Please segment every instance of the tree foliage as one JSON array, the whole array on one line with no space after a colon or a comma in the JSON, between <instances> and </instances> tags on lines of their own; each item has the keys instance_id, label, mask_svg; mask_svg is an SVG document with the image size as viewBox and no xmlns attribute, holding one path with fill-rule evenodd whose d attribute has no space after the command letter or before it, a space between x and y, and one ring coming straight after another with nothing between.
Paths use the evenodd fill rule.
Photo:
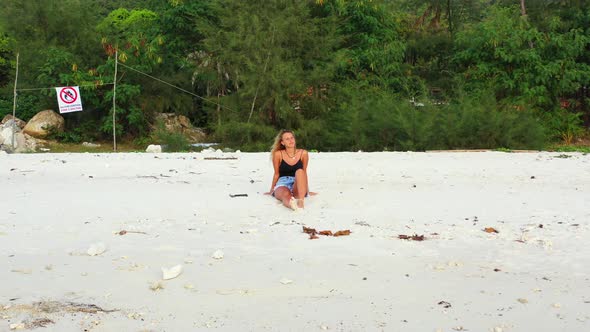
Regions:
<instances>
[{"instance_id":1,"label":"tree foliage","mask_svg":"<svg viewBox=\"0 0 590 332\"><path fill-rule=\"evenodd\" d=\"M205 128L211 139L244 150L266 150L277 129L294 128L302 145L321 150L424 150L438 148L540 148L549 139L573 142L590 123L590 7L581 0L526 1L523 8L519 2L504 0L420 0L416 1L358 0L255 0L249 1L227 0L111 0L51 0L43 1L8 1L0 13L0 116L11 112L15 53L20 53L19 88L41 88L18 91L17 113L26 120L43 108L56 108L54 86L80 85L85 112L65 115L67 132L61 139L73 141L109 139L112 129L112 106L115 54L119 65L117 79L117 131L126 139L146 140L154 128L155 113L168 112L188 116L193 124Z\"/></svg>"}]
</instances>

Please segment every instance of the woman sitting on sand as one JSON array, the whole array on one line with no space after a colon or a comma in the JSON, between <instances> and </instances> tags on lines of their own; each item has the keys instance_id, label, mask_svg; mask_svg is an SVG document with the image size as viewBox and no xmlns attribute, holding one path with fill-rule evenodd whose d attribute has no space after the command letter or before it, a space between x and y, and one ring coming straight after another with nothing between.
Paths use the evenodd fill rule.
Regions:
<instances>
[{"instance_id":1,"label":"woman sitting on sand","mask_svg":"<svg viewBox=\"0 0 590 332\"><path fill-rule=\"evenodd\" d=\"M288 130L282 130L276 137L271 152L271 156L274 168L274 174L270 190L267 194L272 195L277 199L281 201L285 206L294 210L298 208L304 208L304 198L310 194L315 195L308 190L307 167L309 159L309 154L305 149L296 149L296 141L293 132Z\"/></svg>"}]
</instances>

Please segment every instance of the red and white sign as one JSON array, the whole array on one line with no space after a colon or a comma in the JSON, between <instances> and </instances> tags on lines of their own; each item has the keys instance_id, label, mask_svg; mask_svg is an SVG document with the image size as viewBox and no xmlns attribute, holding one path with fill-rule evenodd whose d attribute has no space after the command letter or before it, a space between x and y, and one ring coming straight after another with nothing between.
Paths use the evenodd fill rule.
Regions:
<instances>
[{"instance_id":1,"label":"red and white sign","mask_svg":"<svg viewBox=\"0 0 590 332\"><path fill-rule=\"evenodd\" d=\"M60 113L66 113L79 111L83 110L78 86L73 87L57 87L56 90Z\"/></svg>"}]
</instances>

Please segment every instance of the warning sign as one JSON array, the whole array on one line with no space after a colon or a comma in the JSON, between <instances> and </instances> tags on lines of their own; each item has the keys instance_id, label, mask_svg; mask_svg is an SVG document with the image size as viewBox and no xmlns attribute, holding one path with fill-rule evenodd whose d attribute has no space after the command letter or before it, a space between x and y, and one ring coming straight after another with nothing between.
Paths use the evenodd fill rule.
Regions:
<instances>
[{"instance_id":1,"label":"warning sign","mask_svg":"<svg viewBox=\"0 0 590 332\"><path fill-rule=\"evenodd\" d=\"M57 87L56 90L60 113L66 113L79 111L83 110L78 86L73 87Z\"/></svg>"}]
</instances>

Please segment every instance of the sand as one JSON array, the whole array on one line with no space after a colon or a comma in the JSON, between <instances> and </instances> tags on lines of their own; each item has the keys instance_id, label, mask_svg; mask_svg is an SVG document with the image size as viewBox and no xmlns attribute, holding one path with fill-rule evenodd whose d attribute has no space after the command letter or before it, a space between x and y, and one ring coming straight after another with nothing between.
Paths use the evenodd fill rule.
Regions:
<instances>
[{"instance_id":1,"label":"sand","mask_svg":"<svg viewBox=\"0 0 590 332\"><path fill-rule=\"evenodd\" d=\"M291 211L264 193L271 187L272 167L267 153L111 154L0 154L0 331L46 326L43 331L490 331L590 331L590 155L575 153L436 152L428 153L378 153L311 153L309 168L310 188L320 194L305 201L305 210ZM312 241L302 230L303 226L329 231L351 230L350 236L320 236ZM425 241L402 240L398 235L424 235ZM163 281L162 267L174 276Z\"/></svg>"}]
</instances>

